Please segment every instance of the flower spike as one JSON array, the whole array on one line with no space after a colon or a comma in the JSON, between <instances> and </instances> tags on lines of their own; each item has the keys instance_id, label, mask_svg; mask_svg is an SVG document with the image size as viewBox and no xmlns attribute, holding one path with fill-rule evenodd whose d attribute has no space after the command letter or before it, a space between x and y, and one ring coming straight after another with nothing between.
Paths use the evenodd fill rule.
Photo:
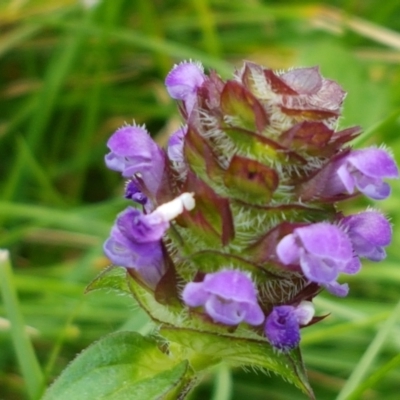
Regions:
<instances>
[{"instance_id":1,"label":"flower spike","mask_svg":"<svg viewBox=\"0 0 400 400\"><path fill-rule=\"evenodd\" d=\"M174 338L185 337L185 345L204 355L214 351L214 338L218 354L234 354L218 347L226 339L241 351L229 361L247 360L242 365L266 366L286 365L298 386L308 387L307 382L297 382L305 376L298 352L301 339L300 330L323 319L314 315L313 299L324 289L336 296L345 297L349 291L349 285L340 281L343 274L357 274L360 270L363 257L376 262L383 260L392 237L391 225L382 213L370 209L351 215L341 212L340 202L361 194L378 201L391 195L387 180L398 178L398 168L390 152L382 148L351 149L351 141L361 133L359 126L336 130L346 94L339 84L322 76L318 67L294 68L288 71L275 71L247 61L229 80L222 79L216 71L205 72L200 63L190 61L177 64L166 77L165 84L169 95L176 100L183 120L181 128L171 133L165 151L158 146L144 127L134 125L119 128L108 141L110 151L105 160L108 167L119 172L126 178L125 197L141 205L143 211L130 207L119 214L103 249L111 261L129 270L129 285L135 297L157 324L164 325ZM270 348L255 355L245 347L255 345L259 349ZM259 362L262 353L270 360Z\"/></svg>"}]
</instances>

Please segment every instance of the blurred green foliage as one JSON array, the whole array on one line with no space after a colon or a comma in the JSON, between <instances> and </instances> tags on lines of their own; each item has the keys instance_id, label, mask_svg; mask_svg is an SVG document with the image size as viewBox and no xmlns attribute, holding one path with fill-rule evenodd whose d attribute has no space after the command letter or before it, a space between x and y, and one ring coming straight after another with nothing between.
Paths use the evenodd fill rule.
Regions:
<instances>
[{"instance_id":1,"label":"blurred green foliage","mask_svg":"<svg viewBox=\"0 0 400 400\"><path fill-rule=\"evenodd\" d=\"M361 125L368 133L356 145L387 144L400 160L399 120L400 104L400 3L396 1L356 0L319 2L251 0L104 0L90 7L88 0L0 0L0 221L0 246L11 250L14 269L14 283L20 299L20 307L47 383L51 382L75 355L95 340L112 331L130 329L144 332L149 329L147 317L129 299L108 292L84 295L85 285L109 263L102 254L102 245L116 214L125 207L120 176L104 168L105 144L111 133L125 122L144 123L162 145L179 124L176 106L167 95L162 81L173 64L184 59L196 59L226 77L246 58L273 68L319 65L325 77L337 80L348 93L340 126ZM400 232L399 183L394 182L392 197L378 204L391 218L395 228L393 242L387 260L378 266L365 262L363 272L351 279L351 292L346 300L323 295L317 303L319 314L332 313L324 321L303 332L303 350L311 381L318 399L398 399L400 376L400 323L392 312L399 300L400 272ZM302 395L279 378L249 371L232 370L222 366L210 374L192 395L191 399L301 399ZM15 357L5 306L0 304L0 399L17 400L27 398L27 389ZM361 200L351 205L353 211L370 203Z\"/></svg>"}]
</instances>

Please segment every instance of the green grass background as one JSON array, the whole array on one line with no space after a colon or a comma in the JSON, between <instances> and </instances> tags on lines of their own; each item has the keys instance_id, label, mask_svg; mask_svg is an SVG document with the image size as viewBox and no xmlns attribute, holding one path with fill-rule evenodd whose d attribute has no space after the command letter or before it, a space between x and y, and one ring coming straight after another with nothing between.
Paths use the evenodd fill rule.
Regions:
<instances>
[{"instance_id":1,"label":"green grass background","mask_svg":"<svg viewBox=\"0 0 400 400\"><path fill-rule=\"evenodd\" d=\"M10 249L13 272L3 265L0 276L4 302L0 304L0 400L27 399L42 375L49 384L76 354L100 337L116 330L129 329L146 332L149 321L130 299L107 293L84 294L85 285L108 264L102 253L102 245L116 215L127 204L121 197L123 185L120 175L107 170L103 163L108 136L125 122L145 123L159 143L164 144L179 122L176 106L167 96L163 81L173 64L185 59L201 60L207 69L217 69L225 78L246 59L277 69L290 67L319 65L325 77L335 79L348 91L341 126L361 125L366 133L355 146L385 143L400 160L400 3L395 0L322 1L318 2L249 0L104 0L95 7L87 8L77 0L0 0L0 247ZM332 313L324 321L303 331L302 347L310 378L318 399L378 399L395 400L400 398L400 323L398 303L400 299L400 185L394 181L392 197L377 204L362 199L344 204L345 213L369 206L382 208L394 224L393 243L384 262L377 264L364 262L363 272L350 279L351 293L345 300L324 294L315 302L319 313ZM278 377L221 366L210 373L192 395L191 399L236 400L245 399L304 399L302 394ZM25 333L33 343L39 365L26 346ZM22 368L18 365L15 349L20 356ZM13 301L16 290L20 303Z\"/></svg>"}]
</instances>

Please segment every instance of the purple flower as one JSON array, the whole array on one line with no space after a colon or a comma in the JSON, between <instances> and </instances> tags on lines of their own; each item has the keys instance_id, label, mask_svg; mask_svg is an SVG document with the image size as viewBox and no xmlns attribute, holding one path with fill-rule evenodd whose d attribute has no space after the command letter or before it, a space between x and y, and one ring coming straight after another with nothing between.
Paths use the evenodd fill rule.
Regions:
<instances>
[{"instance_id":1,"label":"purple flower","mask_svg":"<svg viewBox=\"0 0 400 400\"><path fill-rule=\"evenodd\" d=\"M300 339L300 325L305 325L310 322L314 314L314 308L311 302L303 301L297 307L288 305L278 306L274 307L272 311L267 317L265 327L265 334L271 345L280 350L286 352L298 346Z\"/></svg>"},{"instance_id":2,"label":"purple flower","mask_svg":"<svg viewBox=\"0 0 400 400\"><path fill-rule=\"evenodd\" d=\"M150 214L146 215L136 209L130 207L119 214L110 236L104 244L104 251L107 257L111 260L113 264L134 269L138 272L145 282L154 287L164 273L163 256L161 243L160 239L168 227L168 223Z\"/></svg>"},{"instance_id":3,"label":"purple flower","mask_svg":"<svg viewBox=\"0 0 400 400\"><path fill-rule=\"evenodd\" d=\"M161 239L166 231L169 227L169 222L185 210L191 210L194 206L193 194L184 193L172 201L160 206L150 214L144 214L137 209L130 207L118 215L116 222L112 229L111 234L104 245L104 251L106 255L114 264L128 268L134 268L140 275L151 287L155 287L164 272L163 253Z\"/></svg>"},{"instance_id":4,"label":"purple flower","mask_svg":"<svg viewBox=\"0 0 400 400\"><path fill-rule=\"evenodd\" d=\"M165 84L168 92L173 99L181 100L184 101L187 114L190 115L191 112L196 102L197 90L203 83L205 81L206 77L203 71L203 68L200 63L188 62L183 62L175 66L166 77Z\"/></svg>"},{"instance_id":5,"label":"purple flower","mask_svg":"<svg viewBox=\"0 0 400 400\"><path fill-rule=\"evenodd\" d=\"M332 164L335 172L331 179L327 180L328 184L324 190L324 194L333 195L344 193L353 194L356 189L372 199L380 200L389 196L390 192L390 186L382 179L389 178L398 178L398 170L395 161L385 150L376 148L367 148L369 149L355 150Z\"/></svg>"},{"instance_id":6,"label":"purple flower","mask_svg":"<svg viewBox=\"0 0 400 400\"><path fill-rule=\"evenodd\" d=\"M386 257L386 253L383 247L390 244L392 235L392 230L389 222L380 212L369 210L361 213L343 218L340 222L340 226L345 230L351 241L354 250L358 256L367 258L372 261L381 261Z\"/></svg>"},{"instance_id":7,"label":"purple flower","mask_svg":"<svg viewBox=\"0 0 400 400\"><path fill-rule=\"evenodd\" d=\"M338 296L346 296L348 292L348 285L339 285L336 281L340 272L351 274L355 274L360 270L361 266L359 259L354 256L352 245L348 236L337 226L322 222L299 228L294 229L293 233L286 236L278 243L276 250L279 259L284 265L299 264L301 269L306 277L311 281L325 286L328 291Z\"/></svg>"},{"instance_id":8,"label":"purple flower","mask_svg":"<svg viewBox=\"0 0 400 400\"><path fill-rule=\"evenodd\" d=\"M185 303L191 307L195 307L204 306L205 310L210 317L216 322L228 325L237 325L243 321L251 325L260 325L264 320L264 314L257 301L257 291L252 281L248 275L238 270L225 270L214 273L207 274L203 282L192 282L187 284L183 291L182 296Z\"/></svg>"},{"instance_id":9,"label":"purple flower","mask_svg":"<svg viewBox=\"0 0 400 400\"><path fill-rule=\"evenodd\" d=\"M116 131L109 139L107 145L111 151L105 156L105 161L108 168L121 172L124 177L130 177L137 175L141 178L146 188L150 193L155 195L162 179L164 168L164 153L154 141L143 127L137 126L124 126Z\"/></svg>"}]
</instances>

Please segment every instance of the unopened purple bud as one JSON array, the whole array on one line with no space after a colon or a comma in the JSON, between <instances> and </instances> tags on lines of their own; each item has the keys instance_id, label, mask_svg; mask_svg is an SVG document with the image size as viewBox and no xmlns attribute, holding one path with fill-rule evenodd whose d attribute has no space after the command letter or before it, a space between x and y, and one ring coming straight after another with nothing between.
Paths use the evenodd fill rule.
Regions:
<instances>
[{"instance_id":1,"label":"unopened purple bud","mask_svg":"<svg viewBox=\"0 0 400 400\"><path fill-rule=\"evenodd\" d=\"M276 250L279 259L284 265L299 264L301 269L306 277L311 281L322 285L326 287L328 291L339 296L343 296L347 294L346 286L340 286L336 281L340 273L355 274L360 270L361 264L358 258L354 256L352 245L348 236L337 226L327 223L322 222L295 229L292 234L285 236L278 244Z\"/></svg>"},{"instance_id":2,"label":"unopened purple bud","mask_svg":"<svg viewBox=\"0 0 400 400\"><path fill-rule=\"evenodd\" d=\"M164 155L162 150L153 140L145 129L139 126L124 126L116 131L110 138L107 145L111 151L106 155L105 160L107 167L113 170L121 172L124 177L130 177L139 175L149 192L155 195L160 184L164 169Z\"/></svg>"},{"instance_id":3,"label":"unopened purple bud","mask_svg":"<svg viewBox=\"0 0 400 400\"><path fill-rule=\"evenodd\" d=\"M189 115L193 108L196 101L196 93L198 88L202 85L206 78L202 67L200 63L192 62L183 62L174 66L174 67L167 76L165 82L167 90L171 97L175 99L184 101L187 113Z\"/></svg>"},{"instance_id":4,"label":"unopened purple bud","mask_svg":"<svg viewBox=\"0 0 400 400\"><path fill-rule=\"evenodd\" d=\"M354 251L361 257L364 257L372 261L381 261L386 257L386 253L384 247L390 244L392 236L392 231L389 221L379 212L370 210L357 214L346 217L340 221L340 225L346 232L351 240Z\"/></svg>"},{"instance_id":5,"label":"unopened purple bud","mask_svg":"<svg viewBox=\"0 0 400 400\"><path fill-rule=\"evenodd\" d=\"M183 290L182 297L185 303L191 307L195 307L204 306L206 313L215 321L227 325L237 325L243 321L251 325L260 325L264 320L264 314L257 301L257 291L250 277L246 274L237 270L225 270L214 273L207 274L202 282L189 282Z\"/></svg>"},{"instance_id":6,"label":"unopened purple bud","mask_svg":"<svg viewBox=\"0 0 400 400\"><path fill-rule=\"evenodd\" d=\"M391 178L398 178L398 170L395 161L385 150L376 148L367 148L369 149L356 150L351 152L346 156L337 162L336 176L330 182L328 190L330 194L336 194L346 192L352 195L357 189L365 195L373 199L378 200L384 199L390 195L390 186L382 179Z\"/></svg>"},{"instance_id":7,"label":"unopened purple bud","mask_svg":"<svg viewBox=\"0 0 400 400\"><path fill-rule=\"evenodd\" d=\"M265 327L265 333L268 340L275 348L284 352L287 352L298 346L300 339L300 326L308 324L311 320L314 314L314 308L311 302L303 301L297 306L292 306L286 305L274 307L272 311L267 317Z\"/></svg>"}]
</instances>

